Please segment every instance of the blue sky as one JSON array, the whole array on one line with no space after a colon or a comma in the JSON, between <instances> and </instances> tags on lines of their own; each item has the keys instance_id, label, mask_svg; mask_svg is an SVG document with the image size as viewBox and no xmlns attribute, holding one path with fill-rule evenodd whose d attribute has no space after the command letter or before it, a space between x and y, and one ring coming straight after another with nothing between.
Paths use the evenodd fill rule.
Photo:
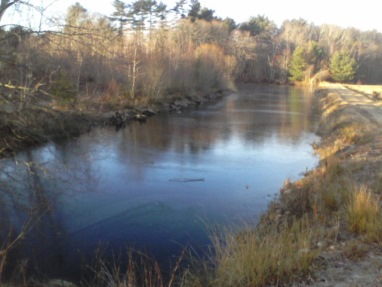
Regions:
<instances>
[{"instance_id":1,"label":"blue sky","mask_svg":"<svg viewBox=\"0 0 382 287\"><path fill-rule=\"evenodd\" d=\"M237 22L242 22L246 20L251 16L263 15L274 21L279 27L284 20L302 18L317 25L326 24L332 24L344 27L354 27L363 30L377 30L382 32L382 14L377 1L373 0L367 0L357 1L359 4L353 4L353 1L345 0L322 0L318 1L298 0L263 0L259 1L249 0L200 0L202 5L214 10L216 15L223 18L228 17L232 18ZM64 15L68 7L78 1L80 3L91 12L96 12L107 15L111 14L113 10L112 4L113 0L30 0L34 5L48 7L45 13L56 16ZM10 11L2 22L9 21L17 21L17 15ZM177 0L163 0L162 1L172 7ZM31 17L23 14L23 18L34 19L39 18L36 16Z\"/></svg>"}]
</instances>

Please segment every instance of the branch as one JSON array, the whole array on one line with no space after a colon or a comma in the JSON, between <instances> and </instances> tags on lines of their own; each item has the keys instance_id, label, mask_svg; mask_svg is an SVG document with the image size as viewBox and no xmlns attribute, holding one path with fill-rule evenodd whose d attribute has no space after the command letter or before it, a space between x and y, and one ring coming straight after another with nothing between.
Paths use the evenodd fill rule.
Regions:
<instances>
[{"instance_id":1,"label":"branch","mask_svg":"<svg viewBox=\"0 0 382 287\"><path fill-rule=\"evenodd\" d=\"M9 0L1 0L0 5L0 22L6 10L15 4L19 2L22 3L23 3L22 1L18 0L16 0L9 2Z\"/></svg>"},{"instance_id":2,"label":"branch","mask_svg":"<svg viewBox=\"0 0 382 287\"><path fill-rule=\"evenodd\" d=\"M36 92L40 92L45 95L47 96L54 97L53 95L45 91L40 89L40 87L44 85L40 82L36 84L35 87L31 88L23 86L17 86L9 84L6 84L0 83L0 87L2 87L10 89L14 89L19 90L31 92L29 93L32 94Z\"/></svg>"},{"instance_id":3,"label":"branch","mask_svg":"<svg viewBox=\"0 0 382 287\"><path fill-rule=\"evenodd\" d=\"M14 89L28 91L34 90L32 89L27 87L21 86L15 86L13 85L0 83L0 86L3 87L10 89Z\"/></svg>"}]
</instances>

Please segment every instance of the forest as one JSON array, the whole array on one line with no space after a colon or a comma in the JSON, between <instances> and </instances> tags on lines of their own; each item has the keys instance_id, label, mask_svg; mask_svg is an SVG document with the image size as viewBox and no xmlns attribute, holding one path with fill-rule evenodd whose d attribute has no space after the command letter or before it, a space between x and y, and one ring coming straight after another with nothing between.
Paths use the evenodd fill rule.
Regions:
<instances>
[{"instance_id":1,"label":"forest","mask_svg":"<svg viewBox=\"0 0 382 287\"><path fill-rule=\"evenodd\" d=\"M169 97L174 98L196 94L205 94L224 89L233 89L236 83L254 83L301 84L314 86L321 80L370 84L381 83L382 34L376 31L360 31L354 28L344 28L328 24L317 26L302 19L285 20L280 28L265 16L255 16L242 23L236 23L231 19L222 19L216 16L213 10L202 6L198 0L179 0L173 8L154 0L137 0L127 2L116 0L112 3L115 10L112 15L103 16L90 14L79 2L69 7L63 20L53 25L60 28L37 31L17 25L1 27L0 34L0 75L1 97L6 98L20 97L25 101L38 97L52 101L58 105L64 103L88 108L108 109L120 106L145 105L163 100ZM0 17L15 5L23 6L25 2L1 0Z\"/></svg>"}]
</instances>

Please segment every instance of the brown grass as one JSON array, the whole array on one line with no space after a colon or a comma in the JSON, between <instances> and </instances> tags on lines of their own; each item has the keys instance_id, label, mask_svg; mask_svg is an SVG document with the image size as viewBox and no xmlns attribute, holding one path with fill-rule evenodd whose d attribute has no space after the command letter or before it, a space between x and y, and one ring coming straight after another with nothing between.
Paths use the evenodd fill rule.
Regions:
<instances>
[{"instance_id":1,"label":"brown grass","mask_svg":"<svg viewBox=\"0 0 382 287\"><path fill-rule=\"evenodd\" d=\"M214 233L212 237L215 255L212 260L213 273L207 274L200 271L206 271L207 263L200 269L199 273L188 273L186 282L183 286L266 286L273 284L281 284L290 282L307 272L311 264L317 253L317 250L313 248L313 242L316 237L315 231L310 226L311 222L306 218L293 221L292 225L285 222L279 225L265 226L255 230L249 228L242 231L238 234L230 231L226 231L221 233Z\"/></svg>"},{"instance_id":2,"label":"brown grass","mask_svg":"<svg viewBox=\"0 0 382 287\"><path fill-rule=\"evenodd\" d=\"M116 258L110 262L110 260L106 261L103 257L99 249L92 267L89 267L91 280L85 284L85 286L94 287L112 286L121 287L170 287L174 286L176 277L185 254L186 249L184 249L170 273L170 275L165 278L159 264L152 258L144 254L135 252L131 248L127 255L127 267L124 271L121 267L121 263L120 259Z\"/></svg>"},{"instance_id":3,"label":"brown grass","mask_svg":"<svg viewBox=\"0 0 382 287\"><path fill-rule=\"evenodd\" d=\"M373 242L382 243L382 216L380 204L380 198L368 191L366 186L362 186L353 192L347 205L346 211L349 228L352 232L359 234L365 235L366 239Z\"/></svg>"}]
</instances>

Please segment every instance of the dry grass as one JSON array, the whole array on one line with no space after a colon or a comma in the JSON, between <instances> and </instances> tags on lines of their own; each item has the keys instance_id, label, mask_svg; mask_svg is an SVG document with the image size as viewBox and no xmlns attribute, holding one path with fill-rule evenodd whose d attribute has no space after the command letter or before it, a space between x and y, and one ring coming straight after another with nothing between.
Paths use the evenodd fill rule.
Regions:
<instances>
[{"instance_id":1,"label":"dry grass","mask_svg":"<svg viewBox=\"0 0 382 287\"><path fill-rule=\"evenodd\" d=\"M245 232L238 238L231 235L226 236L223 247L215 238L215 246L217 254L216 286L264 286L284 282L289 282L296 276L300 275L308 270L311 262L316 254L311 248L312 232L309 228L308 223L301 221L297 221L290 227L283 227L282 231L269 230L266 236L259 235L255 232Z\"/></svg>"},{"instance_id":2,"label":"dry grass","mask_svg":"<svg viewBox=\"0 0 382 287\"><path fill-rule=\"evenodd\" d=\"M308 214L313 218L322 222L331 221L340 210L343 205L347 200L350 188L355 184L350 175L350 171L345 167L341 163L336 157L329 157L322 161L319 167L312 171L305 177L298 181L290 184L285 191L281 193L280 203L283 209L293 216L300 217Z\"/></svg>"},{"instance_id":3,"label":"dry grass","mask_svg":"<svg viewBox=\"0 0 382 287\"><path fill-rule=\"evenodd\" d=\"M352 232L359 234L365 235L366 239L373 242L382 243L382 215L380 205L380 198L368 191L366 186L361 186L360 188L353 192L348 203L346 211L349 228Z\"/></svg>"},{"instance_id":4,"label":"dry grass","mask_svg":"<svg viewBox=\"0 0 382 287\"><path fill-rule=\"evenodd\" d=\"M212 264L214 267L213 275L204 273L196 275L192 273L188 273L186 282L183 286L267 286L273 284L281 284L290 282L297 278L308 271L312 261L318 252L313 247L312 240L316 238L314 230L310 226L310 221L306 218L298 220L295 220L292 224L284 223L280 225L266 226L256 230L247 229L238 234L228 231L221 233L215 233L212 237L215 255ZM205 264L202 269L205 271L208 264Z\"/></svg>"},{"instance_id":5,"label":"dry grass","mask_svg":"<svg viewBox=\"0 0 382 287\"><path fill-rule=\"evenodd\" d=\"M94 287L102 287L106 286L113 287L170 287L174 286L177 274L186 251L185 248L168 276L164 276L162 270L157 262L152 258L144 254L133 252L133 250L128 250L127 262L127 266L124 270L121 266L123 265L121 259L115 257L112 261L103 259L102 253L98 250L94 263L89 269L91 272L90 276L91 280L85 284L85 286Z\"/></svg>"}]
</instances>

